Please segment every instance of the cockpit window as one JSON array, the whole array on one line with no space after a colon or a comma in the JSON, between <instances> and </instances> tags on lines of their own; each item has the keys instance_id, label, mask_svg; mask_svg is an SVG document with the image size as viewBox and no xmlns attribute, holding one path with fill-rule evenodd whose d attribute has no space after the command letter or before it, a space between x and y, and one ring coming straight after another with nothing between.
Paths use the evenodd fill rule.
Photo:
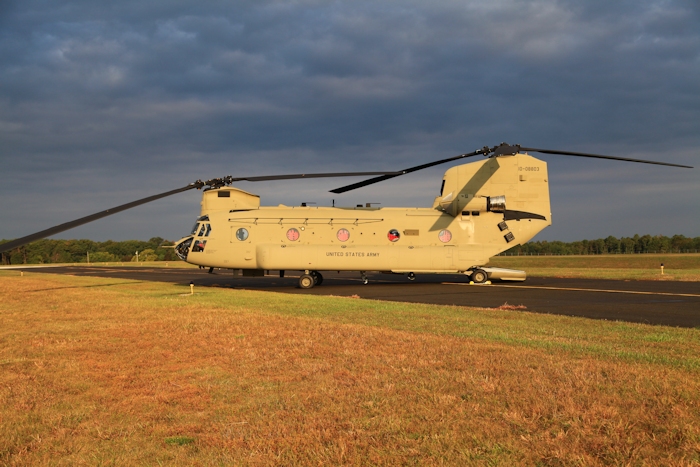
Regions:
<instances>
[{"instance_id":1,"label":"cockpit window","mask_svg":"<svg viewBox=\"0 0 700 467\"><path fill-rule=\"evenodd\" d=\"M197 232L199 224L197 223L195 223L192 229L191 234L191 235L195 235Z\"/></svg>"},{"instance_id":2,"label":"cockpit window","mask_svg":"<svg viewBox=\"0 0 700 467\"><path fill-rule=\"evenodd\" d=\"M205 236L209 236L211 232L211 226L210 224L206 224L206 229Z\"/></svg>"},{"instance_id":3,"label":"cockpit window","mask_svg":"<svg viewBox=\"0 0 700 467\"><path fill-rule=\"evenodd\" d=\"M187 259L189 248L191 244L193 239L192 238L188 238L188 239L182 242L175 246L175 251L177 255L181 260L186 261Z\"/></svg>"},{"instance_id":4,"label":"cockpit window","mask_svg":"<svg viewBox=\"0 0 700 467\"><path fill-rule=\"evenodd\" d=\"M206 224L201 224L201 227L198 236L203 236L205 232L206 228Z\"/></svg>"}]
</instances>

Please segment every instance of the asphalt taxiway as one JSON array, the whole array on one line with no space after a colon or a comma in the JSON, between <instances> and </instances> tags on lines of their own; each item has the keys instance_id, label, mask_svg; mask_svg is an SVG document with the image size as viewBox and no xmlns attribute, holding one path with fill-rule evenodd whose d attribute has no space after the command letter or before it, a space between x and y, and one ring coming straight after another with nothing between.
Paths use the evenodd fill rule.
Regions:
<instances>
[{"instance_id":1,"label":"asphalt taxiway","mask_svg":"<svg viewBox=\"0 0 700 467\"><path fill-rule=\"evenodd\" d=\"M356 296L367 299L491 308L497 308L505 304L526 306L525 311L601 319L686 327L700 327L700 282L643 281L549 278L529 278L524 282L504 282L487 285L470 285L466 277L457 275L418 275L415 281L409 281L404 275L382 274L368 274L369 284L363 284L358 273L324 272L324 284L307 290L298 288L298 276L292 275L282 278L277 274L264 277L235 277L231 271L216 270L210 275L207 269L69 266L51 268L42 272L83 276L107 277L172 283L186 285L217 287L272 291L281 293L350 296Z\"/></svg>"}]
</instances>

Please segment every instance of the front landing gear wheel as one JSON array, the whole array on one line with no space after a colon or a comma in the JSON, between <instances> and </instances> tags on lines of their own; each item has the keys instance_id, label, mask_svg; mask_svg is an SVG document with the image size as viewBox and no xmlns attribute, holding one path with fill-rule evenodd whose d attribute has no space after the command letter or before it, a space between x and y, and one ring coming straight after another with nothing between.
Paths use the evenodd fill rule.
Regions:
<instances>
[{"instance_id":1,"label":"front landing gear wheel","mask_svg":"<svg viewBox=\"0 0 700 467\"><path fill-rule=\"evenodd\" d=\"M486 282L488 279L488 274L484 271L480 269L476 269L472 272L471 279L474 283L480 284Z\"/></svg>"},{"instance_id":2,"label":"front landing gear wheel","mask_svg":"<svg viewBox=\"0 0 700 467\"><path fill-rule=\"evenodd\" d=\"M407 276L408 280L413 281L414 281L416 277L414 273L413 272L409 272Z\"/></svg>"},{"instance_id":3,"label":"front landing gear wheel","mask_svg":"<svg viewBox=\"0 0 700 467\"><path fill-rule=\"evenodd\" d=\"M311 271L310 274L313 278L314 280L314 285L321 285L323 281L323 277L320 272L315 271Z\"/></svg>"},{"instance_id":4,"label":"front landing gear wheel","mask_svg":"<svg viewBox=\"0 0 700 467\"><path fill-rule=\"evenodd\" d=\"M364 285L367 285L369 281L367 277L365 272L363 271L361 271L361 279Z\"/></svg>"},{"instance_id":5,"label":"front landing gear wheel","mask_svg":"<svg viewBox=\"0 0 700 467\"><path fill-rule=\"evenodd\" d=\"M310 274L304 274L300 276L299 281L299 287L303 289L310 289L314 287L315 283L314 277Z\"/></svg>"}]
</instances>

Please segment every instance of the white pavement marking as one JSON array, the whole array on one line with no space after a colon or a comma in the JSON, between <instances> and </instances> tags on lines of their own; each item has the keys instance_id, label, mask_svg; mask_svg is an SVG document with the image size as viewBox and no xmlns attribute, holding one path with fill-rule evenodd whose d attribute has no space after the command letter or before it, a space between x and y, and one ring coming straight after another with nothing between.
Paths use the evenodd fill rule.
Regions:
<instances>
[{"instance_id":1,"label":"white pavement marking","mask_svg":"<svg viewBox=\"0 0 700 467\"><path fill-rule=\"evenodd\" d=\"M651 295L675 296L684 297L696 297L700 298L700 294L693 294L673 293L659 292L637 291L616 290L602 289L578 288L553 287L539 286L525 286L503 285L491 285L491 287L512 288L517 288L526 290L529 289L555 290L572 291L597 292L630 294ZM450 285L471 285L466 283L458 283L444 282L441 284Z\"/></svg>"}]
</instances>

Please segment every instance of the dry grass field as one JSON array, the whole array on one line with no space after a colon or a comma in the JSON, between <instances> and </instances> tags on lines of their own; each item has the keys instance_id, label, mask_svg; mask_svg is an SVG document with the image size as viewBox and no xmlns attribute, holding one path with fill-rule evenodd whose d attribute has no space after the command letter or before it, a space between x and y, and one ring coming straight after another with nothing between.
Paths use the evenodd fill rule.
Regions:
<instances>
[{"instance_id":1,"label":"dry grass field","mask_svg":"<svg viewBox=\"0 0 700 467\"><path fill-rule=\"evenodd\" d=\"M499 256L491 259L489 266L519 269L527 271L528 276L539 277L560 277L583 278L616 279L700 281L700 254L637 254L635 255L596 255L574 256ZM664 263L664 273L662 276L660 266Z\"/></svg>"},{"instance_id":2,"label":"dry grass field","mask_svg":"<svg viewBox=\"0 0 700 467\"><path fill-rule=\"evenodd\" d=\"M190 296L188 287L131 281L0 271L0 465L518 465L538 466L668 465L700 465L700 331L532 314L526 312L379 302L360 299L199 288Z\"/></svg>"}]
</instances>

